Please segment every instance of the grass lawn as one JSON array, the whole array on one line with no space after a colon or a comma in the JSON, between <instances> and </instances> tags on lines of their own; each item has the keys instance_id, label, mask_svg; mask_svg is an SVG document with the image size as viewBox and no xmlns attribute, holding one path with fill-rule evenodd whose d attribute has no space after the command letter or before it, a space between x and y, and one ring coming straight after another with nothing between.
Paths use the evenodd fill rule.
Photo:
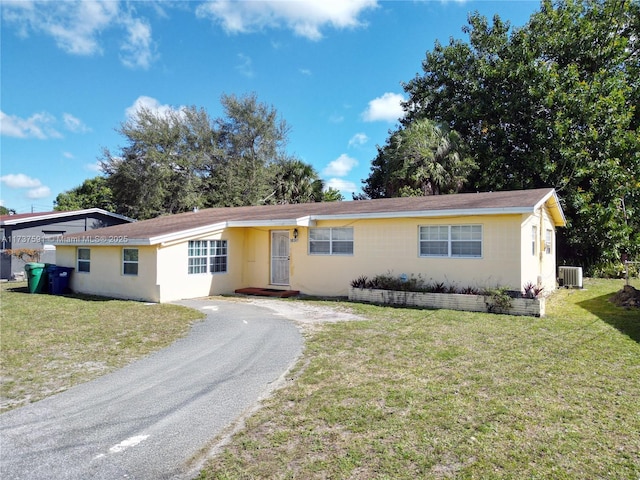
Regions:
<instances>
[{"instance_id":1,"label":"grass lawn","mask_svg":"<svg viewBox=\"0 0 640 480\"><path fill-rule=\"evenodd\" d=\"M622 310L606 300L624 285L623 281L585 280L585 290L559 290L547 303L547 318L516 317L468 312L415 310L351 304L352 309L368 320L324 325L308 334L304 359L286 387L276 392L202 471L199 479L403 479L432 478L489 479L640 479L640 310ZM631 284L640 289L637 279Z\"/></svg>"},{"instance_id":2,"label":"grass lawn","mask_svg":"<svg viewBox=\"0 0 640 480\"><path fill-rule=\"evenodd\" d=\"M81 296L57 296L42 294L29 294L24 283L2 283L0 290L0 375L1 387L0 410L4 411L45 397L123 366L140 357L168 345L186 333L193 321L203 317L199 312L176 305L149 305L139 302L113 300L101 297Z\"/></svg>"}]
</instances>

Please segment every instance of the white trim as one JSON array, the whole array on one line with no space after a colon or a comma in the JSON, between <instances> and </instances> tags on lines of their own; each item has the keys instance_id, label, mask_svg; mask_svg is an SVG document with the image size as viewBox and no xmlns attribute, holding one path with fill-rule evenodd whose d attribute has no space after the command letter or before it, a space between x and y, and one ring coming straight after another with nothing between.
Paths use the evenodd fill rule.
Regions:
<instances>
[{"instance_id":1,"label":"white trim","mask_svg":"<svg viewBox=\"0 0 640 480\"><path fill-rule=\"evenodd\" d=\"M226 222L227 227L291 227L298 226L297 219L277 219L275 220L247 220L237 221L233 220Z\"/></svg>"},{"instance_id":2,"label":"white trim","mask_svg":"<svg viewBox=\"0 0 640 480\"><path fill-rule=\"evenodd\" d=\"M290 267L290 234L289 230L271 230L270 235L270 243L269 247L270 255L270 285L286 286L290 286L290 274L291 276ZM286 242L281 245L286 245L286 261L284 255L279 256L274 254L274 247L276 244L274 239L277 235L286 236ZM275 266L277 262L286 267L282 269L283 278L280 279L275 277L277 273Z\"/></svg>"},{"instance_id":3,"label":"white trim","mask_svg":"<svg viewBox=\"0 0 640 480\"><path fill-rule=\"evenodd\" d=\"M311 215L307 215L307 216L297 218L296 221L296 226L307 227L316 227L317 222L313 219L312 219Z\"/></svg>"},{"instance_id":4,"label":"white trim","mask_svg":"<svg viewBox=\"0 0 640 480\"><path fill-rule=\"evenodd\" d=\"M139 272L139 249L130 247L123 247L121 253L121 274L124 276L138 276ZM125 250L136 250L138 258L136 261L125 260L124 255ZM137 268L135 274L129 273L125 273L125 264L136 264Z\"/></svg>"},{"instance_id":5,"label":"white trim","mask_svg":"<svg viewBox=\"0 0 640 480\"><path fill-rule=\"evenodd\" d=\"M355 256L355 230L353 226L347 226L345 227L317 227L309 230L307 245L307 254L311 256ZM333 235L334 230L351 230L351 235L352 251L349 253L333 253L333 246L334 242ZM311 240L311 230L329 230L329 252L325 253L317 253L311 252L311 246L312 242L326 242L326 240ZM343 240L335 240L335 242L347 242Z\"/></svg>"},{"instance_id":6,"label":"white trim","mask_svg":"<svg viewBox=\"0 0 640 480\"><path fill-rule=\"evenodd\" d=\"M230 246L230 242L226 239L210 239L208 248L208 270L209 274L214 275L218 275L225 274L229 273L229 260L230 256L229 254ZM225 259L225 271L212 271L211 260L215 258L222 258L223 256ZM213 242L218 243L224 243L225 255L211 255L211 250Z\"/></svg>"},{"instance_id":7,"label":"white trim","mask_svg":"<svg viewBox=\"0 0 640 480\"><path fill-rule=\"evenodd\" d=\"M555 189L554 189L549 192L534 206L534 210L537 210L547 203L553 196L553 201L557 207L557 208L550 209L550 215L554 220L555 226L566 226L566 217L563 210L560 205L560 202ZM559 213L559 215L555 214L554 215L554 211ZM559 220L555 217L559 217Z\"/></svg>"},{"instance_id":8,"label":"white trim","mask_svg":"<svg viewBox=\"0 0 640 480\"><path fill-rule=\"evenodd\" d=\"M338 220L351 219L355 220L364 219L410 218L426 218L439 217L462 216L494 215L503 214L527 214L534 213L534 209L530 207L507 207L503 208L467 209L420 210L416 211L380 212L353 214L319 215L313 215L309 217L315 220Z\"/></svg>"},{"instance_id":9,"label":"white trim","mask_svg":"<svg viewBox=\"0 0 640 480\"><path fill-rule=\"evenodd\" d=\"M32 222L43 220L47 220L71 216L98 213L130 222L134 222L137 221L125 216L107 211L99 208L91 208L80 210L55 212L45 215L36 215L28 217L24 217L13 220L10 218L2 221L2 225L16 225L21 223Z\"/></svg>"},{"instance_id":10,"label":"white trim","mask_svg":"<svg viewBox=\"0 0 640 480\"><path fill-rule=\"evenodd\" d=\"M182 230L160 235L154 237L150 237L147 241L147 245L164 244L178 240L189 239L197 239L195 238L188 238L206 234L217 231L221 231L227 228L228 224L227 222L220 222L218 223L192 228L187 230Z\"/></svg>"},{"instance_id":11,"label":"white trim","mask_svg":"<svg viewBox=\"0 0 640 480\"><path fill-rule=\"evenodd\" d=\"M187 275L220 275L229 273L229 243L227 239L189 239L187 245ZM205 272L189 272L189 259L193 258L205 258ZM189 255L189 242L204 242L204 255ZM215 272L211 271L211 259L223 257L225 258L225 270ZM223 255L211 255L211 242L224 242L225 254Z\"/></svg>"},{"instance_id":12,"label":"white trim","mask_svg":"<svg viewBox=\"0 0 640 480\"><path fill-rule=\"evenodd\" d=\"M80 273L81 274L90 274L91 272L90 267L91 269L91 249L88 247L79 247L77 248L76 249L76 272ZM89 259L80 259L79 256L79 251L80 249L84 249L89 250ZM87 263L89 266L89 271L85 271L80 269L80 262Z\"/></svg>"},{"instance_id":13,"label":"white trim","mask_svg":"<svg viewBox=\"0 0 640 480\"><path fill-rule=\"evenodd\" d=\"M484 243L485 239L484 234L484 224L472 223L474 224L453 224L431 225L418 225L418 258L436 258L459 259L480 259L484 258ZM480 255L469 255L453 254L453 243L457 241L470 241L468 240L453 240L452 235L452 227L473 227L475 226L480 227L481 240L471 240L472 241L480 243ZM422 254L422 246L423 242L430 242L430 240L422 240L421 236L422 228L432 228L435 227L443 227L447 228L447 255L429 254Z\"/></svg>"}]
</instances>

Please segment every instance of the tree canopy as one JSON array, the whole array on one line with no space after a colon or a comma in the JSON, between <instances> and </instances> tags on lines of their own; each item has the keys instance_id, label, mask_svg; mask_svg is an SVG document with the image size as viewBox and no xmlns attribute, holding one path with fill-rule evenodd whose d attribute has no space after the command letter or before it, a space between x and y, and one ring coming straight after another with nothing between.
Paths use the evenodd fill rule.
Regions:
<instances>
[{"instance_id":1,"label":"tree canopy","mask_svg":"<svg viewBox=\"0 0 640 480\"><path fill-rule=\"evenodd\" d=\"M3 215L16 214L16 213L15 209L11 209L4 206L0 205L0 215Z\"/></svg>"},{"instance_id":2,"label":"tree canopy","mask_svg":"<svg viewBox=\"0 0 640 480\"><path fill-rule=\"evenodd\" d=\"M68 191L58 194L54 202L54 209L58 211L65 211L78 210L92 208L100 208L112 212L116 210L111 191L105 178L100 176L84 180L83 184Z\"/></svg>"},{"instance_id":3,"label":"tree canopy","mask_svg":"<svg viewBox=\"0 0 640 480\"><path fill-rule=\"evenodd\" d=\"M477 13L470 15L468 25L462 30L470 37L468 42L452 39L444 46L438 41L422 63L423 73L403 85L410 98L405 105L407 115L403 121L405 130L423 119L432 120L457 132L467 144L477 168L469 174L462 191L519 189L552 186L559 192L569 224L559 235L559 258L586 266L619 259L622 252L640 255L640 91L638 82L640 70L640 3L632 1L578 0L544 0L539 11L533 14L525 26L515 29L495 15L492 22ZM388 145L395 142L393 133Z\"/></svg>"},{"instance_id":4,"label":"tree canopy","mask_svg":"<svg viewBox=\"0 0 640 480\"><path fill-rule=\"evenodd\" d=\"M244 96L222 95L221 102L225 112L225 117L212 119L204 109L188 107L160 114L143 108L133 118L122 124L118 130L128 141L116 154L104 148L101 164L117 212L138 219L208 207L254 205L269 203L297 203L323 200L322 182L313 168L288 154L286 150L289 127L274 108L258 101L255 94Z\"/></svg>"},{"instance_id":5,"label":"tree canopy","mask_svg":"<svg viewBox=\"0 0 640 480\"><path fill-rule=\"evenodd\" d=\"M429 119L421 118L409 123L391 134L385 146L378 148L378 154L372 163L370 176L365 180L364 193L371 198L379 198L401 196L433 195L444 193L456 193L460 190L474 166L465 146L457 132L450 131L446 125L438 125Z\"/></svg>"}]
</instances>

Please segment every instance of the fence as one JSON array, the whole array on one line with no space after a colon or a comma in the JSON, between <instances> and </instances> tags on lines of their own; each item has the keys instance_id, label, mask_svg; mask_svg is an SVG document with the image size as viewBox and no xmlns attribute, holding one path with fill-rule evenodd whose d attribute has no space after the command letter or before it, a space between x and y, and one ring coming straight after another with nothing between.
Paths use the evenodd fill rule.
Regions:
<instances>
[{"instance_id":1,"label":"fence","mask_svg":"<svg viewBox=\"0 0 640 480\"><path fill-rule=\"evenodd\" d=\"M625 282L628 287L629 284L629 265L633 264L640 265L640 261L632 261L626 260L624 261L625 269Z\"/></svg>"}]
</instances>

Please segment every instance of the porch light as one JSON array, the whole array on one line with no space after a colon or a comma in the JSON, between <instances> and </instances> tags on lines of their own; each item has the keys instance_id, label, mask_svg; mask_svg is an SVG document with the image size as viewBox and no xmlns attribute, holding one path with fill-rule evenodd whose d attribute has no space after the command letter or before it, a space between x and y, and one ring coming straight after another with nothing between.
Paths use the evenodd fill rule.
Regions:
<instances>
[{"instance_id":1,"label":"porch light","mask_svg":"<svg viewBox=\"0 0 640 480\"><path fill-rule=\"evenodd\" d=\"M297 228L296 227L293 231L293 237L296 241L298 237L298 235L299 233Z\"/></svg>"}]
</instances>

